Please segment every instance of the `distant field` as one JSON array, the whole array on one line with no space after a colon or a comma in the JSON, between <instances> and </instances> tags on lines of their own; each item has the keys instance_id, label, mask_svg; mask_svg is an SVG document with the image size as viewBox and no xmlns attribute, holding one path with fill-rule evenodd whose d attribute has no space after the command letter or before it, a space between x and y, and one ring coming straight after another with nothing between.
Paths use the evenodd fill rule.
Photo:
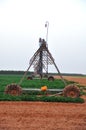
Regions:
<instances>
[{"instance_id":1,"label":"distant field","mask_svg":"<svg viewBox=\"0 0 86 130\"><path fill-rule=\"evenodd\" d=\"M63 76L63 78L69 81L73 81L78 83L78 84L86 86L86 77L84 76L85 77L81 76ZM61 78L59 76L55 76L56 80L57 79Z\"/></svg>"}]
</instances>

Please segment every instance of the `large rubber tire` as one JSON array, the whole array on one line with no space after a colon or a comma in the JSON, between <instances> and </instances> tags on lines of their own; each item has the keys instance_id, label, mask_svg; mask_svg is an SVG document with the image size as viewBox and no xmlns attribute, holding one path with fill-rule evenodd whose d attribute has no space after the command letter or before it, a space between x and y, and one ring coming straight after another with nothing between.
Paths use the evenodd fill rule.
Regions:
<instances>
[{"instance_id":1,"label":"large rubber tire","mask_svg":"<svg viewBox=\"0 0 86 130\"><path fill-rule=\"evenodd\" d=\"M50 81L54 81L54 77L53 76L49 76L48 79Z\"/></svg>"},{"instance_id":2,"label":"large rubber tire","mask_svg":"<svg viewBox=\"0 0 86 130\"><path fill-rule=\"evenodd\" d=\"M22 88L18 85L13 83L11 84L6 86L5 93L5 94L14 95L12 96L17 96L22 94Z\"/></svg>"},{"instance_id":3,"label":"large rubber tire","mask_svg":"<svg viewBox=\"0 0 86 130\"><path fill-rule=\"evenodd\" d=\"M76 85L72 84L67 86L66 86L63 91L63 95L66 97L69 97L76 98L80 96L80 90Z\"/></svg>"}]
</instances>

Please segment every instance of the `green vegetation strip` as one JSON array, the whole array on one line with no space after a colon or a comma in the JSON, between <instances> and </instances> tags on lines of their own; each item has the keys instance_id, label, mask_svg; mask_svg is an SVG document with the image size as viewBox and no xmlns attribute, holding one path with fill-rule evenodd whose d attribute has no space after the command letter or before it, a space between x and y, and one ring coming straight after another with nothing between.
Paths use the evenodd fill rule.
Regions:
<instances>
[{"instance_id":1,"label":"green vegetation strip","mask_svg":"<svg viewBox=\"0 0 86 130\"><path fill-rule=\"evenodd\" d=\"M48 96L42 95L44 96L30 95L26 95L14 96L3 94L4 95L0 95L0 101L37 101L50 102L64 102L69 103L67 102L74 103L84 103L84 99L80 98L73 98L69 97L57 96Z\"/></svg>"},{"instance_id":2,"label":"green vegetation strip","mask_svg":"<svg viewBox=\"0 0 86 130\"><path fill-rule=\"evenodd\" d=\"M69 98L68 96L68 98L60 96L56 97L57 96L46 96L46 94L54 94L54 92L50 93L52 92L39 92L35 91L31 92L31 90L28 94L26 93L25 93L20 96L16 96L6 95L3 93L7 85L10 84L14 83L18 84L23 75L10 75L6 74L8 75L0 75L0 101L37 101L52 102L68 102L79 103L83 103L84 101L83 99L79 98ZM47 80L48 79L41 79L43 80L39 79L27 80L27 77L26 77L20 86L23 88L39 88L39 89L43 86L47 86L49 90L50 89L63 89L65 86L63 82L61 81L63 80L57 79L56 80L52 82ZM70 81L66 81L67 85L68 84L74 83L72 81L68 82Z\"/></svg>"},{"instance_id":3,"label":"green vegetation strip","mask_svg":"<svg viewBox=\"0 0 86 130\"><path fill-rule=\"evenodd\" d=\"M63 89L65 86L61 79L56 79L56 80L52 82L53 81L49 81L46 79L39 79L27 80L27 76L20 85L22 88L41 88L43 86L47 86L49 90L50 89ZM18 84L23 75L0 75L0 92L4 91L6 86L9 84L15 83ZM70 81L71 82L67 81L66 80L67 84L75 83L74 82Z\"/></svg>"}]
</instances>

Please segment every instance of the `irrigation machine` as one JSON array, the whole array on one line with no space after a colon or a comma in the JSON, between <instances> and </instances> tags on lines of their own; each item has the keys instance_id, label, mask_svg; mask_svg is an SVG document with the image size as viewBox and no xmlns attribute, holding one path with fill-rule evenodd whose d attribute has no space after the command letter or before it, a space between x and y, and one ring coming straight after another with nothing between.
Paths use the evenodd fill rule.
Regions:
<instances>
[{"instance_id":1,"label":"irrigation machine","mask_svg":"<svg viewBox=\"0 0 86 130\"><path fill-rule=\"evenodd\" d=\"M48 48L48 32L49 22L47 21L45 25L46 29L47 27L46 40L41 38L39 38L39 48L35 53L30 60L29 65L23 76L20 80L18 84L13 83L6 86L5 92L6 94L15 95L19 95L24 91L48 91L52 92L54 91L58 94L62 94L67 97L71 97L75 98L80 96L80 91L78 87L74 84L67 85L67 84L59 70L57 66L53 57ZM58 74L63 82L65 86L64 89L47 89L46 87L46 83L44 87L41 88L43 89L28 88L24 88L20 87L21 85L21 84L26 76L32 65L34 69L34 76L39 75L40 78L37 80L39 80L45 77L47 78L49 82L54 82L54 77L48 74L48 65L54 65L56 69ZM33 76L28 76L27 78L28 80L32 80L33 78ZM44 69L45 73L43 71Z\"/></svg>"}]
</instances>

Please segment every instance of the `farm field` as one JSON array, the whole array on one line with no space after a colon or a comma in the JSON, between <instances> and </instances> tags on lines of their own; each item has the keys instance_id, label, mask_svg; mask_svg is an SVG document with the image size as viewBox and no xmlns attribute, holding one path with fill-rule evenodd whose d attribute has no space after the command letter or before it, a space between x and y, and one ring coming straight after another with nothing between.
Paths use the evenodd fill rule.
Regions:
<instances>
[{"instance_id":1,"label":"farm field","mask_svg":"<svg viewBox=\"0 0 86 130\"><path fill-rule=\"evenodd\" d=\"M84 95L81 97L85 99L85 103L61 103L55 102L57 103L47 102L40 102L18 101L19 102L15 101L0 101L0 130L37 130L59 130L86 130L86 95ZM14 82L18 83L20 79L20 76L14 78L14 76L5 76L7 77L2 76L1 75L0 80L4 82L0 82L0 86L1 85L3 89L1 90L4 90L5 86L10 83ZM70 81L74 81L79 83L82 84L82 80L83 78L83 85L85 85L86 87L86 78L78 77L72 77L68 76L64 77L64 78ZM27 80L22 83L22 87L26 86L27 87L28 82ZM40 84L41 83L37 83L37 84L39 88L41 84L42 86L45 82L44 81ZM62 83L62 88L64 87ZM51 86L49 85L51 88L52 86L51 84ZM74 80L76 79L77 81ZM57 76L56 78L58 78ZM81 82L80 80L81 78ZM33 84L34 86L34 83Z\"/></svg>"},{"instance_id":2,"label":"farm field","mask_svg":"<svg viewBox=\"0 0 86 130\"><path fill-rule=\"evenodd\" d=\"M58 88L59 85L60 88L64 88L64 84L60 79L58 80L53 81L55 82L50 82L46 79L41 79L43 80L39 79L41 80L35 79L31 80L27 80L27 79L26 77L20 85L22 88L41 88L41 86L45 86L45 85L49 87L47 88ZM0 75L0 90L4 91L5 87L9 84L14 83L18 84L19 83L21 78L22 78L22 75Z\"/></svg>"},{"instance_id":3,"label":"farm field","mask_svg":"<svg viewBox=\"0 0 86 130\"><path fill-rule=\"evenodd\" d=\"M82 77L74 76L63 76L63 78L69 81L70 81L78 82L76 83L82 85L86 86L86 77ZM56 80L57 79L61 78L59 76L55 76Z\"/></svg>"},{"instance_id":4,"label":"farm field","mask_svg":"<svg viewBox=\"0 0 86 130\"><path fill-rule=\"evenodd\" d=\"M0 130L36 130L86 130L86 103L81 104L69 103L57 103L33 102L0 102Z\"/></svg>"}]
</instances>

